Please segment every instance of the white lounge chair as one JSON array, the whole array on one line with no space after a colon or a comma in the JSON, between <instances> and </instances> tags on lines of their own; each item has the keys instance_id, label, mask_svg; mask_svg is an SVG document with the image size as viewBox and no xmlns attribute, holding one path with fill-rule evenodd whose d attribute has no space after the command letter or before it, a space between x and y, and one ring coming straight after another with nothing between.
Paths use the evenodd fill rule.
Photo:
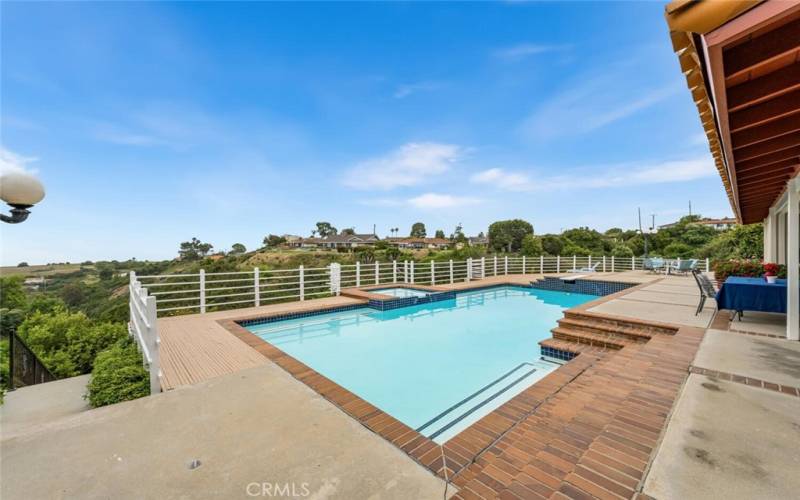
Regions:
<instances>
[{"instance_id":1,"label":"white lounge chair","mask_svg":"<svg viewBox=\"0 0 800 500\"><path fill-rule=\"evenodd\" d=\"M573 273L591 273L596 272L596 268L599 266L600 262L596 262L590 267L584 267L575 269L571 269L566 272Z\"/></svg>"}]
</instances>

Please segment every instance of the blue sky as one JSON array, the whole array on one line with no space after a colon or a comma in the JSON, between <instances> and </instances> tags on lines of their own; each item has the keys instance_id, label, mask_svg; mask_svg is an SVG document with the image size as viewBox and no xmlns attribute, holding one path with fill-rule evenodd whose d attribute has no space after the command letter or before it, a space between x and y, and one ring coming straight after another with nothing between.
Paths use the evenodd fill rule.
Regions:
<instances>
[{"instance_id":1,"label":"blue sky","mask_svg":"<svg viewBox=\"0 0 800 500\"><path fill-rule=\"evenodd\" d=\"M670 46L661 3L358 3L354 4L188 3L2 3L2 168L34 170L46 185L47 196L25 224L2 227L2 263L174 257L179 242L195 236L225 250L237 241L256 248L267 233L307 235L320 219L368 233L376 223L379 236L398 226L404 234L416 220L449 234L460 221L468 234L476 234L498 219L525 218L539 234L581 225L602 229L635 226L637 206L663 224L685 214L690 199L696 212L715 217L731 213L702 134L699 119Z\"/></svg>"}]
</instances>

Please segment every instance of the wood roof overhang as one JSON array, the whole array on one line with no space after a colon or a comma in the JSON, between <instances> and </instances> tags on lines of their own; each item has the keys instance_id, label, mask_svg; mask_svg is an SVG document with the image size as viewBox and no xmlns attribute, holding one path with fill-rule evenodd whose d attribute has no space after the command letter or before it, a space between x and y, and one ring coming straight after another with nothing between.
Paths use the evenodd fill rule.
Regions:
<instances>
[{"instance_id":1,"label":"wood roof overhang","mask_svg":"<svg viewBox=\"0 0 800 500\"><path fill-rule=\"evenodd\" d=\"M681 0L667 5L666 17L671 30L672 41L690 90L698 108L714 159L737 219L744 224L762 221L771 207L784 191L787 181L796 175L800 165L800 1L691 1Z\"/></svg>"}]
</instances>

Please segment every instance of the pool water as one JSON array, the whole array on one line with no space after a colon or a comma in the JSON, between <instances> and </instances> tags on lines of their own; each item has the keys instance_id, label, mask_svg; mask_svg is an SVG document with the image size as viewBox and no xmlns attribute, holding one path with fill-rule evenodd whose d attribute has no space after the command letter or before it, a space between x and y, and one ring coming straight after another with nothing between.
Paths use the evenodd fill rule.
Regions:
<instances>
[{"instance_id":1,"label":"pool water","mask_svg":"<svg viewBox=\"0 0 800 500\"><path fill-rule=\"evenodd\" d=\"M538 342L551 336L550 332L565 309L593 300L596 296L517 287L502 287L462 293L454 299L384 311L365 308L248 326L249 330L370 403L440 443L445 441L552 371L557 365L541 360Z\"/></svg>"},{"instance_id":2,"label":"pool water","mask_svg":"<svg viewBox=\"0 0 800 500\"><path fill-rule=\"evenodd\" d=\"M383 288L366 290L372 293L376 293L400 298L417 297L422 297L427 296L429 292L422 290L408 288L396 287L389 288Z\"/></svg>"}]
</instances>

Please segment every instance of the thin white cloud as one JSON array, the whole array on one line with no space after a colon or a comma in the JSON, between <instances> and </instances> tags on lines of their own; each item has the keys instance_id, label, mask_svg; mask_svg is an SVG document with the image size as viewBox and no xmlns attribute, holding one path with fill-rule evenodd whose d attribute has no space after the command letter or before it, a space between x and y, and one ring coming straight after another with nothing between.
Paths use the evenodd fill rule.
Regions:
<instances>
[{"instance_id":1,"label":"thin white cloud","mask_svg":"<svg viewBox=\"0 0 800 500\"><path fill-rule=\"evenodd\" d=\"M493 56L498 59L509 62L517 61L531 56L550 52L566 50L572 46L566 44L562 45L553 45L529 43L522 43L520 44L500 49L493 52Z\"/></svg>"},{"instance_id":2,"label":"thin white cloud","mask_svg":"<svg viewBox=\"0 0 800 500\"><path fill-rule=\"evenodd\" d=\"M431 193L426 193L419 196L409 199L408 203L412 206L419 209L427 209L450 208L472 205L482 202L478 198L456 196L447 194Z\"/></svg>"},{"instance_id":3,"label":"thin white cloud","mask_svg":"<svg viewBox=\"0 0 800 500\"><path fill-rule=\"evenodd\" d=\"M606 73L581 79L552 97L536 108L522 123L521 131L524 136L538 141L567 136L573 136L590 132L631 116L665 100L681 91L680 85L673 83L655 86L629 77L632 69L622 64L622 69L612 70Z\"/></svg>"},{"instance_id":4,"label":"thin white cloud","mask_svg":"<svg viewBox=\"0 0 800 500\"><path fill-rule=\"evenodd\" d=\"M133 146L151 146L164 144L164 142L155 136L143 133L132 132L121 128L115 125L106 123L102 123L95 126L92 134L95 139L113 144Z\"/></svg>"},{"instance_id":5,"label":"thin white cloud","mask_svg":"<svg viewBox=\"0 0 800 500\"><path fill-rule=\"evenodd\" d=\"M682 160L672 160L647 164L628 163L624 164L576 169L572 175L548 176L538 176L533 173L517 172L508 172L499 168L495 168L476 173L469 179L474 183L488 185L500 189L510 191L572 190L581 189L616 188L643 185L684 182L715 176L717 172L711 159L705 157Z\"/></svg>"},{"instance_id":6,"label":"thin white cloud","mask_svg":"<svg viewBox=\"0 0 800 500\"><path fill-rule=\"evenodd\" d=\"M37 158L23 156L4 147L0 146L0 174L15 173L21 173L36 174L35 170L28 168L28 164L37 161Z\"/></svg>"},{"instance_id":7,"label":"thin white cloud","mask_svg":"<svg viewBox=\"0 0 800 500\"><path fill-rule=\"evenodd\" d=\"M360 162L345 172L343 182L346 186L357 189L374 189L389 190L400 187L407 187L420 184L431 177L439 175L447 171L463 152L462 148L456 145L428 142L408 143L382 156Z\"/></svg>"},{"instance_id":8,"label":"thin white cloud","mask_svg":"<svg viewBox=\"0 0 800 500\"><path fill-rule=\"evenodd\" d=\"M423 81L414 83L403 84L398 86L393 94L394 99L402 99L419 92L424 92L437 90L443 87L443 84L438 82Z\"/></svg>"},{"instance_id":9,"label":"thin white cloud","mask_svg":"<svg viewBox=\"0 0 800 500\"><path fill-rule=\"evenodd\" d=\"M508 172L498 168L492 168L472 175L470 179L472 183L489 184L499 188L514 191L523 190L527 190L531 184L531 180L527 174L516 172Z\"/></svg>"},{"instance_id":10,"label":"thin white cloud","mask_svg":"<svg viewBox=\"0 0 800 500\"><path fill-rule=\"evenodd\" d=\"M377 207L408 207L425 210L430 209L442 209L460 207L478 204L484 200L477 198L438 193L433 193L429 192L408 199L396 198L380 198L361 200L359 203L366 206Z\"/></svg>"}]
</instances>

